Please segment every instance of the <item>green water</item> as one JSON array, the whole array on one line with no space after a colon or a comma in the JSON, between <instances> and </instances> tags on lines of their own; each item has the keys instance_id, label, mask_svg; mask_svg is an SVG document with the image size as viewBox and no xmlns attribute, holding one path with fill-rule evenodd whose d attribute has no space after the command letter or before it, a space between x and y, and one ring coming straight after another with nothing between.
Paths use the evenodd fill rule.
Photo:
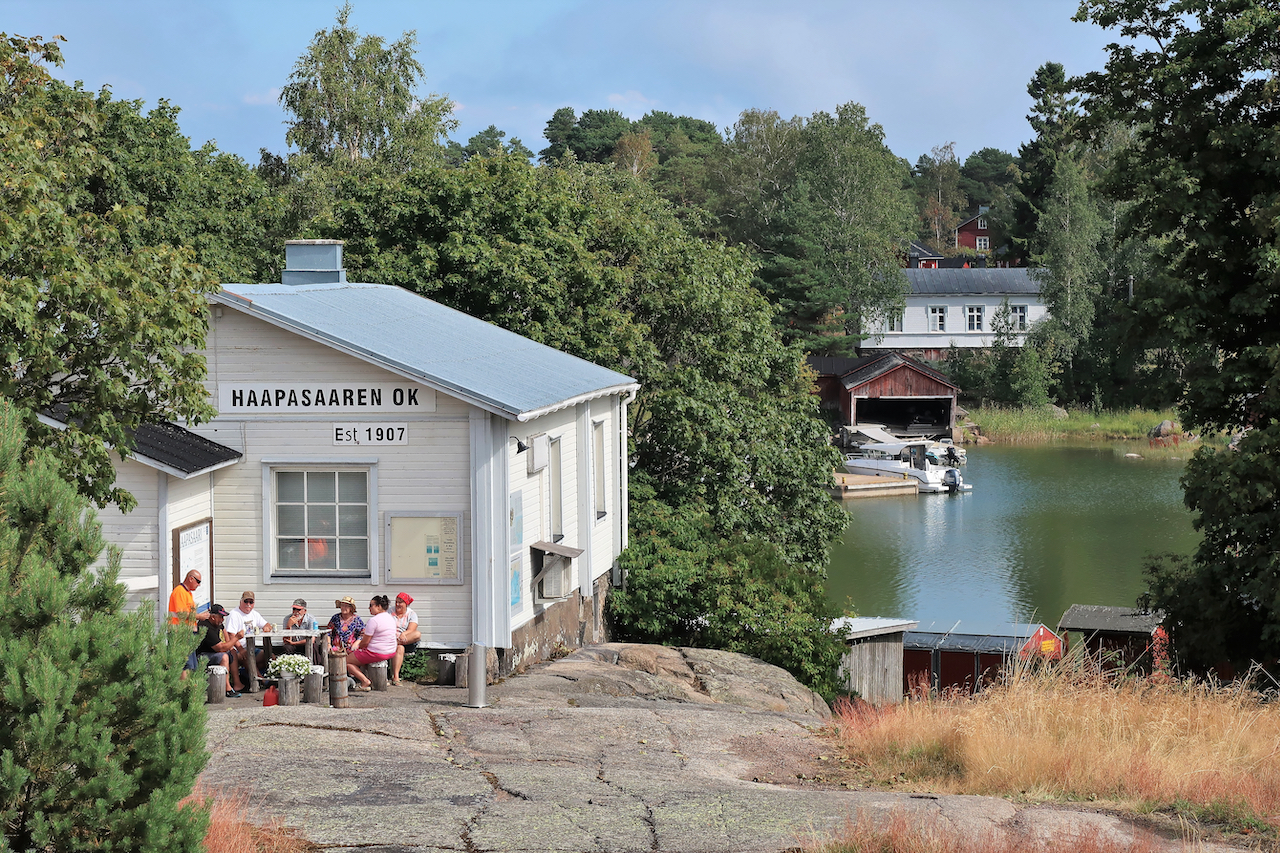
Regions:
<instances>
[{"instance_id":1,"label":"green water","mask_svg":"<svg viewBox=\"0 0 1280 853\"><path fill-rule=\"evenodd\" d=\"M1143 590L1142 563L1147 554L1171 551L1190 554L1198 540L1178 484L1183 462L1175 460L1127 460L1109 445L1081 447L1050 445L1030 447L990 446L970 449L963 474L974 490L965 494L863 499L843 503L851 518L842 542L834 547L827 594L838 607L851 606L858 615L910 618L925 625L963 620L967 627L1040 620L1053 626L1071 603L1132 606ZM1145 444L1127 448L1141 453Z\"/></svg>"}]
</instances>

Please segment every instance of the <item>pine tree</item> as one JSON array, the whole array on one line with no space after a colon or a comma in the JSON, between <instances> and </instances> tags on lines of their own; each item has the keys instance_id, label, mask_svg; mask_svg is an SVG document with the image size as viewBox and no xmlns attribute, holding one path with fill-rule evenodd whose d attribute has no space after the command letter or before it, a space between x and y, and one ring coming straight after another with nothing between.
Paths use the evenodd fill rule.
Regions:
<instances>
[{"instance_id":1,"label":"pine tree","mask_svg":"<svg viewBox=\"0 0 1280 853\"><path fill-rule=\"evenodd\" d=\"M177 805L190 791L205 762L203 697L199 679L179 680L190 637L157 634L149 612L123 613L123 587L116 582L120 554L112 550L105 569L89 569L105 547L96 516L72 485L59 478L57 464L45 450L29 451L18 415L8 401L0 399L0 589L0 771L0 823L4 828L3 850L192 851L200 850L208 818L199 806Z\"/></svg>"}]
</instances>

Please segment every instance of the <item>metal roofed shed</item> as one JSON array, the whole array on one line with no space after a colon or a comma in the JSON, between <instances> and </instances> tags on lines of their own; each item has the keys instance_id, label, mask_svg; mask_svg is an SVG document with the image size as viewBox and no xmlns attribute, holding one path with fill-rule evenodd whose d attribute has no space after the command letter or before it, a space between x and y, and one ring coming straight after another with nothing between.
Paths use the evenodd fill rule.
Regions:
<instances>
[{"instance_id":1,"label":"metal roofed shed","mask_svg":"<svg viewBox=\"0 0 1280 853\"><path fill-rule=\"evenodd\" d=\"M958 690L965 693L977 692L986 684L991 683L1010 659L1018 656L1031 640L1049 629L1039 623L1005 623L988 626L972 623L967 627L957 620L954 624L931 623L922 629L910 631L904 637L904 691L909 692L924 678L933 691Z\"/></svg>"},{"instance_id":2,"label":"metal roofed shed","mask_svg":"<svg viewBox=\"0 0 1280 853\"><path fill-rule=\"evenodd\" d=\"M901 702L903 694L903 634L917 627L919 622L895 618L877 617L846 617L832 621L833 629L843 634L849 649L843 657L840 669L841 679L849 691L874 704L896 704Z\"/></svg>"},{"instance_id":3,"label":"metal roofed shed","mask_svg":"<svg viewBox=\"0 0 1280 853\"><path fill-rule=\"evenodd\" d=\"M1144 661L1150 648L1152 637L1164 620L1163 612L1145 612L1135 608L1093 605L1071 605L1058 623L1059 633L1074 632L1081 634L1085 647L1090 654L1116 666L1128 666Z\"/></svg>"}]
</instances>

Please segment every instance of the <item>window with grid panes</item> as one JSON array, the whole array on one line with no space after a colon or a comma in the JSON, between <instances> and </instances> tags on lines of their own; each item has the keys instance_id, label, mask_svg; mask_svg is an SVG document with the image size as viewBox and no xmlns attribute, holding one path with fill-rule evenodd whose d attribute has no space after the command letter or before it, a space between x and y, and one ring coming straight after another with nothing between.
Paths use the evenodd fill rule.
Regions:
<instances>
[{"instance_id":1,"label":"window with grid panes","mask_svg":"<svg viewBox=\"0 0 1280 853\"><path fill-rule=\"evenodd\" d=\"M272 574L279 577L309 577L320 576L370 578L369 531L369 476L366 470L275 470L274 475L275 494L274 513L275 563Z\"/></svg>"}]
</instances>

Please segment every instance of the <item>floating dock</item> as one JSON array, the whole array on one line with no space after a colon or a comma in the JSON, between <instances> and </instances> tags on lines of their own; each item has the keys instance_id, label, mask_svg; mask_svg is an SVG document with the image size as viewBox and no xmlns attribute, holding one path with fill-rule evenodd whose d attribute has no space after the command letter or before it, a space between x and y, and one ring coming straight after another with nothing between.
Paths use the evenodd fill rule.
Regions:
<instances>
[{"instance_id":1,"label":"floating dock","mask_svg":"<svg viewBox=\"0 0 1280 853\"><path fill-rule=\"evenodd\" d=\"M904 476L900 478L858 474L836 471L834 475L836 485L832 492L834 496L844 499L902 495L918 495L918 480Z\"/></svg>"}]
</instances>

